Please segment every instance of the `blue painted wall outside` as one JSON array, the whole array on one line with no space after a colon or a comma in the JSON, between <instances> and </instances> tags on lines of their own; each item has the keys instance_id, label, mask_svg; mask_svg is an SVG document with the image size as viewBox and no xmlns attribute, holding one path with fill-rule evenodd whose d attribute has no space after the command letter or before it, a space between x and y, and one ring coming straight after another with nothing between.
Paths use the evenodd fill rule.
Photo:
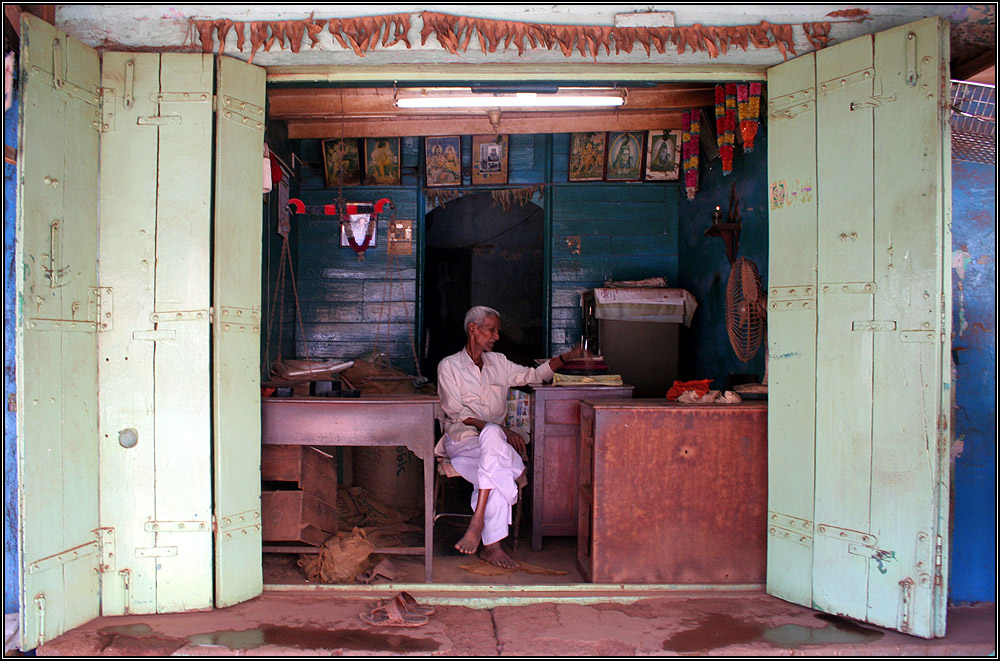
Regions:
<instances>
[{"instance_id":1,"label":"blue painted wall outside","mask_svg":"<svg viewBox=\"0 0 1000 661\"><path fill-rule=\"evenodd\" d=\"M955 161L953 165L953 319L954 401L953 430L955 449L950 597L953 602L996 602L996 486L997 482L996 371L996 166Z\"/></svg>"},{"instance_id":2,"label":"blue painted wall outside","mask_svg":"<svg viewBox=\"0 0 1000 661\"><path fill-rule=\"evenodd\" d=\"M739 361L729 341L725 319L725 294L730 268L722 238L705 236L704 232L711 224L711 215L717 205L727 214L734 184L740 207L742 226L736 257L745 257L757 264L763 286L767 288L768 252L767 161L767 134L762 129L758 134L753 151L745 154L738 144L732 174L723 175L721 158L708 162L702 151L699 189L693 201L681 191L679 237L680 271L679 286L691 292L699 303L689 330L682 327L679 378L683 380L713 379L712 389L721 389L729 373L754 374L763 379L765 365L763 345L755 357L748 362Z\"/></svg>"},{"instance_id":3,"label":"blue painted wall outside","mask_svg":"<svg viewBox=\"0 0 1000 661\"><path fill-rule=\"evenodd\" d=\"M16 392L16 360L15 345L16 301L15 243L16 201L16 166L4 162L4 169L4 360L4 587L4 613L15 613L18 609L17 508L16 412L10 410L6 403ZM4 144L14 148L17 144L18 103L16 97L11 108L4 113Z\"/></svg>"}]
</instances>

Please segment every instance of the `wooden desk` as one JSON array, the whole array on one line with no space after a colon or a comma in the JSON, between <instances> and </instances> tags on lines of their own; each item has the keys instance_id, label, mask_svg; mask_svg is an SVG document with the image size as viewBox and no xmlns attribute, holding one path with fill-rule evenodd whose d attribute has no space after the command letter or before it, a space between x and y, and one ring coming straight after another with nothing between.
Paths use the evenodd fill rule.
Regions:
<instances>
[{"instance_id":1,"label":"wooden desk","mask_svg":"<svg viewBox=\"0 0 1000 661\"><path fill-rule=\"evenodd\" d=\"M423 461L425 541L424 547L409 547L378 549L380 553L425 554L426 581L431 583L433 543L433 514L434 422L439 403L438 397L422 395L375 395L362 398L299 397L262 399L262 440L263 444L326 446L405 446Z\"/></svg>"},{"instance_id":2,"label":"wooden desk","mask_svg":"<svg viewBox=\"0 0 1000 661\"><path fill-rule=\"evenodd\" d=\"M580 400L632 397L632 385L616 386L582 385L572 386L534 385L521 388L532 395L531 433L533 441L529 447L532 453L532 551L541 551L543 536L576 536L578 524L578 462L580 431Z\"/></svg>"},{"instance_id":3,"label":"wooden desk","mask_svg":"<svg viewBox=\"0 0 1000 661\"><path fill-rule=\"evenodd\" d=\"M580 405L581 435L578 565L585 579L594 583L741 584L764 583L766 571L767 459L767 403L685 405L658 399L588 401Z\"/></svg>"}]
</instances>

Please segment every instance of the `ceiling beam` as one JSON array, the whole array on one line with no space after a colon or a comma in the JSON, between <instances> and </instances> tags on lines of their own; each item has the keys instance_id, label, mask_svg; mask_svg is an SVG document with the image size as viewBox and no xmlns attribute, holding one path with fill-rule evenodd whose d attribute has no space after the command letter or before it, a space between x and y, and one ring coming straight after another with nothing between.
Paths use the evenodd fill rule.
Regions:
<instances>
[{"instance_id":1,"label":"ceiling beam","mask_svg":"<svg viewBox=\"0 0 1000 661\"><path fill-rule=\"evenodd\" d=\"M273 119L316 119L380 117L397 117L404 119L421 116L462 115L484 115L484 109L450 109L444 113L441 109L400 109L395 106L395 91L390 88L356 88L344 89L322 88L275 88L268 90L268 118ZM704 85L678 84L651 89L627 88L627 100L623 109L629 111L676 110L714 105L714 87Z\"/></svg>"},{"instance_id":2,"label":"ceiling beam","mask_svg":"<svg viewBox=\"0 0 1000 661\"><path fill-rule=\"evenodd\" d=\"M663 110L657 111L574 113L502 113L495 129L484 111L477 116L454 116L356 119L352 120L331 119L291 120L287 122L289 139L330 138L432 136L458 135L567 133L589 131L634 131L660 129L680 129L682 124L682 110Z\"/></svg>"},{"instance_id":3,"label":"ceiling beam","mask_svg":"<svg viewBox=\"0 0 1000 661\"><path fill-rule=\"evenodd\" d=\"M995 67L997 59L997 50L991 49L968 61L954 67L951 73L953 79L962 80L970 80L978 74L991 67Z\"/></svg>"}]
</instances>

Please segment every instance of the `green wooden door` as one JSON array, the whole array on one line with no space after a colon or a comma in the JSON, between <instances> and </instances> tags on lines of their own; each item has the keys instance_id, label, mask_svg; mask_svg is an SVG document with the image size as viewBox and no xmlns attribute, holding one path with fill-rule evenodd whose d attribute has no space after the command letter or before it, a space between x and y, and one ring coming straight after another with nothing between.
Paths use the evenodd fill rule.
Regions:
<instances>
[{"instance_id":1,"label":"green wooden door","mask_svg":"<svg viewBox=\"0 0 1000 661\"><path fill-rule=\"evenodd\" d=\"M23 13L21 30L21 95L16 242L18 304L17 343L19 549L21 588L19 613L22 649L30 649L99 615L100 544L98 511L97 326L99 307L97 284L98 138L100 67L96 52L37 18Z\"/></svg>"},{"instance_id":2,"label":"green wooden door","mask_svg":"<svg viewBox=\"0 0 1000 661\"><path fill-rule=\"evenodd\" d=\"M828 48L769 70L771 233L769 306L771 373L770 416L768 592L786 599L924 637L945 635L950 428L950 269L947 21L932 18Z\"/></svg>"},{"instance_id":3,"label":"green wooden door","mask_svg":"<svg viewBox=\"0 0 1000 661\"><path fill-rule=\"evenodd\" d=\"M212 557L210 463L209 327L213 58L205 55L105 53L102 64L103 117L100 150L101 193L100 280L106 315L100 322L100 515L102 528L113 532L116 562L102 577L102 614L108 615L178 611L212 606Z\"/></svg>"},{"instance_id":4,"label":"green wooden door","mask_svg":"<svg viewBox=\"0 0 1000 661\"><path fill-rule=\"evenodd\" d=\"M216 607L224 607L257 596L262 592L262 544L260 506L260 334L261 258L260 237L265 89L264 70L230 58L218 58L217 93L213 281L213 318L212 351L214 451L214 503L217 526L215 551Z\"/></svg>"}]
</instances>

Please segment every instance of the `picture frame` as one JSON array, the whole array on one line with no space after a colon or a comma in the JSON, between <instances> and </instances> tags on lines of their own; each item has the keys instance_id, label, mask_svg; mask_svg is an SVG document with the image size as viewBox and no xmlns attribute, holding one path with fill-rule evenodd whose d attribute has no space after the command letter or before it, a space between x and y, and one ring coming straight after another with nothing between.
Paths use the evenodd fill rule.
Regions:
<instances>
[{"instance_id":1,"label":"picture frame","mask_svg":"<svg viewBox=\"0 0 1000 661\"><path fill-rule=\"evenodd\" d=\"M343 186L356 186L361 184L361 167L358 141L355 137L345 139L326 139L322 141L322 147L326 184L328 188Z\"/></svg>"},{"instance_id":2,"label":"picture frame","mask_svg":"<svg viewBox=\"0 0 1000 661\"><path fill-rule=\"evenodd\" d=\"M507 135L474 135L473 140L472 156L473 154L472 185L504 184L508 183L508 147L509 141Z\"/></svg>"},{"instance_id":3,"label":"picture frame","mask_svg":"<svg viewBox=\"0 0 1000 661\"><path fill-rule=\"evenodd\" d=\"M400 158L400 140L397 136L393 138L384 137L380 138L364 138L365 170L364 180L366 185L400 185L401 181Z\"/></svg>"},{"instance_id":4,"label":"picture frame","mask_svg":"<svg viewBox=\"0 0 1000 661\"><path fill-rule=\"evenodd\" d=\"M678 130L648 130L644 177L645 181L663 181L678 180L682 158L681 145L681 138L682 132Z\"/></svg>"},{"instance_id":5,"label":"picture frame","mask_svg":"<svg viewBox=\"0 0 1000 661\"><path fill-rule=\"evenodd\" d=\"M445 136L441 137L425 137L425 182L427 187L458 186L462 184L461 143L459 136Z\"/></svg>"},{"instance_id":6,"label":"picture frame","mask_svg":"<svg viewBox=\"0 0 1000 661\"><path fill-rule=\"evenodd\" d=\"M568 181L577 182L602 181L604 177L604 169L607 140L607 134L603 132L582 132L571 134L569 152Z\"/></svg>"},{"instance_id":7,"label":"picture frame","mask_svg":"<svg viewBox=\"0 0 1000 661\"><path fill-rule=\"evenodd\" d=\"M624 132L609 132L608 139L606 174L605 181L640 181L642 176L642 169L645 144L645 132L639 131L626 131Z\"/></svg>"}]
</instances>

